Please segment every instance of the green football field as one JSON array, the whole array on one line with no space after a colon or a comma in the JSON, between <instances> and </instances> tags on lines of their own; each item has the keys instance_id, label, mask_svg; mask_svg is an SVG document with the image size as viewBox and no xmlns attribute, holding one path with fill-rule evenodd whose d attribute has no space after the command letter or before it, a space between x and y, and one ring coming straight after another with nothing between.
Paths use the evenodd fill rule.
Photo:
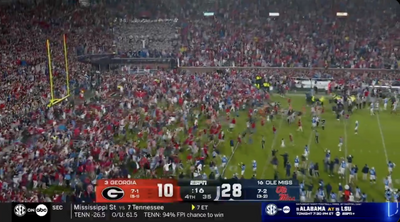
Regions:
<instances>
[{"instance_id":1,"label":"green football field","mask_svg":"<svg viewBox=\"0 0 400 222\"><path fill-rule=\"evenodd\" d=\"M237 136L246 130L247 113L243 112L237 119L237 123L232 133L226 133L225 142L219 145L220 152L230 158L223 175L229 178L235 173L240 174L240 165L243 161L246 166L245 178L251 178L253 174L252 169L252 161L257 160L257 172L256 177L262 179L271 179L274 175L274 171L270 162L272 148L279 150L279 154L288 153L290 162L293 167L296 155L301 156L304 152L304 147L307 143L310 148L309 161L319 162L320 168L320 179L324 180L325 184L330 183L333 188L333 193L338 191L338 183L347 184L348 176L344 179L340 179L336 176L330 177L324 172L323 161L325 154L324 150L329 149L332 154L332 159L336 157L354 156L353 163L359 166L358 180L354 184L368 195L368 201L385 202L383 180L388 175L387 164L389 160L400 164L398 145L399 147L400 137L396 132L400 127L400 117L390 113L390 111L383 111L378 115L371 116L368 108L355 111L348 121L337 121L330 104L325 104L325 112L321 117L327 121L325 131L319 128L320 140L319 144L315 143L314 132L311 128L310 108L306 106L306 113L302 118L304 132L297 132L297 121L291 125L287 125L286 118L275 119L271 122L267 122L262 128L260 122L261 118L258 114L256 130L252 137L253 142L249 144L248 135L232 154L228 141L232 138L237 142ZM366 163L377 170L377 184L372 184L368 181L362 181L361 170ZM301 111L306 104L304 95L291 95L293 110ZM392 175L394 188L398 187L400 183L400 169L395 169ZM275 96L271 100L281 102L282 108L287 109L288 104L286 98ZM283 167L283 158L279 157L279 175L281 179L285 178L285 171ZM359 132L355 136L354 129L356 120L359 120ZM306 178L306 183L317 183L318 178ZM341 152L339 151L338 144L342 135L344 142ZM266 137L266 147L262 150L261 145L262 136ZM294 136L294 145L289 144L289 133ZM286 148L281 148L281 138L285 139ZM277 134L273 136L272 129L273 124L277 129Z\"/></svg>"}]
</instances>

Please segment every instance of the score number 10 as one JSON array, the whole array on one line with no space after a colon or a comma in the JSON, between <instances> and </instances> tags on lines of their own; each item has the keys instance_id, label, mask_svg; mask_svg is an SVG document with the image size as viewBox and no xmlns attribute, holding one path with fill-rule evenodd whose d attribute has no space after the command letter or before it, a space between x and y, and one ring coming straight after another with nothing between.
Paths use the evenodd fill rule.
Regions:
<instances>
[{"instance_id":1,"label":"score number 10","mask_svg":"<svg viewBox=\"0 0 400 222\"><path fill-rule=\"evenodd\" d=\"M173 184L169 183L164 184L160 183L157 184L158 190L158 196L159 198L163 198L165 197L170 198L174 196L174 189Z\"/></svg>"}]
</instances>

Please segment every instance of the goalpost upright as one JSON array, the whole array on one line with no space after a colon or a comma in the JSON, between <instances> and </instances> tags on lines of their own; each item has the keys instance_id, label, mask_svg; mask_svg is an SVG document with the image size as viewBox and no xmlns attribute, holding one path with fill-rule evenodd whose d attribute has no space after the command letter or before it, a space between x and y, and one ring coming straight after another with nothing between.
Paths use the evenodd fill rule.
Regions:
<instances>
[{"instance_id":1,"label":"goalpost upright","mask_svg":"<svg viewBox=\"0 0 400 222\"><path fill-rule=\"evenodd\" d=\"M63 101L69 97L70 95L69 75L68 60L67 47L66 36L64 33L63 38L63 50L65 66L66 83L67 95L61 98L55 98L54 95L54 83L53 72L52 68L53 68L51 53L50 42L49 38L46 42L47 51L48 63L49 74L50 88L51 97L49 102L48 107L51 107Z\"/></svg>"}]
</instances>

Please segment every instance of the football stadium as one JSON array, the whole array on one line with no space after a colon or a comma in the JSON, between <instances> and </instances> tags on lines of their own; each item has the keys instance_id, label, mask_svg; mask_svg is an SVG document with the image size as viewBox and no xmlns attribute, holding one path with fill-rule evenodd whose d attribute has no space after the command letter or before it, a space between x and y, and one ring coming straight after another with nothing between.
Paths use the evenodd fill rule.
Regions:
<instances>
[{"instance_id":1,"label":"football stadium","mask_svg":"<svg viewBox=\"0 0 400 222\"><path fill-rule=\"evenodd\" d=\"M241 181L280 180L295 181L295 202L324 203L398 202L400 198L399 138L400 120L398 109L400 86L400 4L394 0L372 1L324 0L278 1L268 0L230 1L226 0L192 1L89 0L63 1L0 0L0 71L0 203L97 203L99 199L116 201L124 195L99 193L107 181L122 180L170 181ZM25 215L25 208L19 206L15 208L15 215ZM131 194L131 198L139 198L138 194Z\"/></svg>"}]
</instances>

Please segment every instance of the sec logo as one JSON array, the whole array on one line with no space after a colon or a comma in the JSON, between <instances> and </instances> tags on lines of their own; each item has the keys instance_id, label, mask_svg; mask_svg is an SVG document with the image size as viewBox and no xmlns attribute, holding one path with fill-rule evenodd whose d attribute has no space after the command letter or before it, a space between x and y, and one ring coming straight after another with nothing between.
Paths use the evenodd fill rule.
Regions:
<instances>
[{"instance_id":1,"label":"sec logo","mask_svg":"<svg viewBox=\"0 0 400 222\"><path fill-rule=\"evenodd\" d=\"M270 216L273 216L277 214L278 210L277 206L274 204L268 204L265 209L266 214Z\"/></svg>"},{"instance_id":2,"label":"sec logo","mask_svg":"<svg viewBox=\"0 0 400 222\"><path fill-rule=\"evenodd\" d=\"M342 214L340 212L336 212L336 216L340 216Z\"/></svg>"},{"instance_id":3,"label":"sec logo","mask_svg":"<svg viewBox=\"0 0 400 222\"><path fill-rule=\"evenodd\" d=\"M25 215L27 210L28 209L24 206L26 205L20 204L19 204L15 206L14 209L14 214L19 217L21 217Z\"/></svg>"},{"instance_id":4,"label":"sec logo","mask_svg":"<svg viewBox=\"0 0 400 222\"><path fill-rule=\"evenodd\" d=\"M122 189L118 187L109 187L102 190L102 194L103 198L109 200L113 200L113 201L122 199L124 197L124 193L123 189Z\"/></svg>"}]
</instances>

